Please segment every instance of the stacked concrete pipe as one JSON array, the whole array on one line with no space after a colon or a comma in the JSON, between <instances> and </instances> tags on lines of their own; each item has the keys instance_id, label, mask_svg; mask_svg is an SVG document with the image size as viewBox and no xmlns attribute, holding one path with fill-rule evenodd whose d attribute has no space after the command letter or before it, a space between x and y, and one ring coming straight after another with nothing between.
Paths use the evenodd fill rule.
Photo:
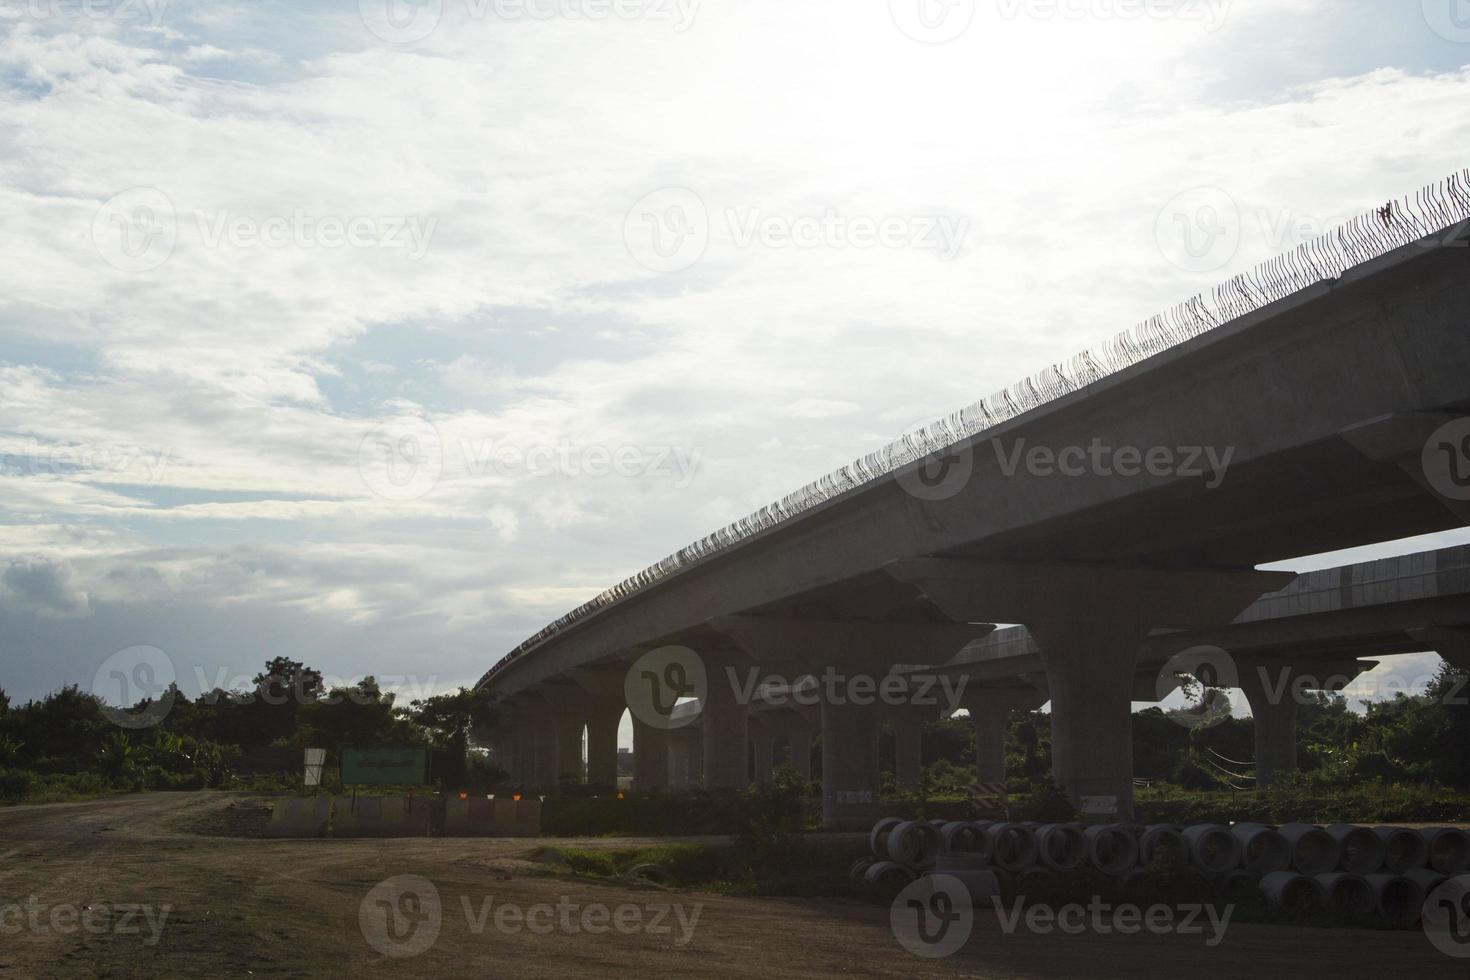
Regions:
<instances>
[{"instance_id":1,"label":"stacked concrete pipe","mask_svg":"<svg viewBox=\"0 0 1470 980\"><path fill-rule=\"evenodd\" d=\"M1400 874L1406 871L1424 867L1428 860L1428 843L1424 835L1417 831L1400 827L1376 827L1375 832L1384 843L1384 858L1382 866L1384 872L1391 874Z\"/></svg>"},{"instance_id":2,"label":"stacked concrete pipe","mask_svg":"<svg viewBox=\"0 0 1470 980\"><path fill-rule=\"evenodd\" d=\"M1316 878L1291 871L1272 871L1261 878L1260 886L1269 906L1274 910L1294 915L1310 914L1326 909L1328 902L1328 895L1323 883Z\"/></svg>"},{"instance_id":3,"label":"stacked concrete pipe","mask_svg":"<svg viewBox=\"0 0 1470 980\"><path fill-rule=\"evenodd\" d=\"M1319 827L1303 823L1289 823L1279 827L1279 832L1291 845L1291 869L1305 875L1316 875L1330 873L1338 867L1341 855L1341 849L1336 838Z\"/></svg>"},{"instance_id":4,"label":"stacked concrete pipe","mask_svg":"<svg viewBox=\"0 0 1470 980\"><path fill-rule=\"evenodd\" d=\"M1428 850L1427 866L1447 877L1458 875L1470 867L1470 836L1458 828L1439 827L1423 829L1421 833L1425 840Z\"/></svg>"},{"instance_id":5,"label":"stacked concrete pipe","mask_svg":"<svg viewBox=\"0 0 1470 980\"><path fill-rule=\"evenodd\" d=\"M1371 915L1377 908L1377 897L1372 886L1364 876L1346 872L1330 872L1315 876L1327 895L1327 908L1336 914L1357 917Z\"/></svg>"},{"instance_id":6,"label":"stacked concrete pipe","mask_svg":"<svg viewBox=\"0 0 1470 980\"><path fill-rule=\"evenodd\" d=\"M1253 823L1237 823L1230 830L1241 846L1241 860L1243 868L1258 877L1290 869L1292 861L1292 846L1285 836L1274 828L1266 825Z\"/></svg>"},{"instance_id":7,"label":"stacked concrete pipe","mask_svg":"<svg viewBox=\"0 0 1470 980\"><path fill-rule=\"evenodd\" d=\"M1402 926L1412 926L1419 920L1426 895L1422 887L1411 878L1404 875L1379 873L1364 876L1374 891L1376 911L1379 917L1390 924Z\"/></svg>"},{"instance_id":8,"label":"stacked concrete pipe","mask_svg":"<svg viewBox=\"0 0 1470 980\"><path fill-rule=\"evenodd\" d=\"M1324 829L1337 843L1339 851L1339 866L1342 872L1359 876L1377 872L1383 867L1387 848L1385 838L1369 828L1343 824L1333 824Z\"/></svg>"},{"instance_id":9,"label":"stacked concrete pipe","mask_svg":"<svg viewBox=\"0 0 1470 980\"><path fill-rule=\"evenodd\" d=\"M1138 865L1140 854L1139 841L1130 828L1122 824L1091 825L1085 829L1088 861L1091 865L1106 874L1117 876L1124 874Z\"/></svg>"},{"instance_id":10,"label":"stacked concrete pipe","mask_svg":"<svg viewBox=\"0 0 1470 980\"><path fill-rule=\"evenodd\" d=\"M995 823L986 828L992 864L1012 874L1018 874L1035 865L1038 859L1038 847L1035 834L1024 826L1008 823Z\"/></svg>"},{"instance_id":11,"label":"stacked concrete pipe","mask_svg":"<svg viewBox=\"0 0 1470 980\"><path fill-rule=\"evenodd\" d=\"M1202 824L1185 828L1182 835L1187 845L1191 864L1208 874L1219 874L1233 870L1241 864L1241 842L1229 828L1213 824Z\"/></svg>"},{"instance_id":12,"label":"stacked concrete pipe","mask_svg":"<svg viewBox=\"0 0 1470 980\"><path fill-rule=\"evenodd\" d=\"M1068 872L1080 868L1086 860L1088 851L1087 840L1082 828L1075 824L1046 824L1036 829L1035 836L1039 861L1045 868L1058 872Z\"/></svg>"}]
</instances>

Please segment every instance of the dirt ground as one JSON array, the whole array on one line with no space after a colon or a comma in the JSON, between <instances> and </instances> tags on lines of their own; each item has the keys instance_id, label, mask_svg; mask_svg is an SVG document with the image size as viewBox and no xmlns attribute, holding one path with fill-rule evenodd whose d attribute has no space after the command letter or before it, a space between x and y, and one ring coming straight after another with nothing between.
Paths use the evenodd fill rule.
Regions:
<instances>
[{"instance_id":1,"label":"dirt ground","mask_svg":"<svg viewBox=\"0 0 1470 980\"><path fill-rule=\"evenodd\" d=\"M1467 977L1470 960L1450 958L1431 946L1421 931L1330 930L1231 923L1214 948L1203 935L1040 934L1002 931L992 912L978 915L966 947L946 959L924 960L902 949L890 928L888 908L853 901L755 899L592 883L555 875L524 858L537 845L611 846L618 842L424 839L272 841L229 836L260 826L260 801L215 792L141 795L82 803L0 809L0 976L85 977L455 976L525 977L815 977L838 976L1081 978L1352 977ZM440 903L437 917L423 903L418 878L426 879ZM625 916L619 929L589 915L594 905ZM515 917L541 904L559 910L528 921ZM416 876L409 899L398 876ZM437 920L437 936L417 929Z\"/></svg>"}]
</instances>

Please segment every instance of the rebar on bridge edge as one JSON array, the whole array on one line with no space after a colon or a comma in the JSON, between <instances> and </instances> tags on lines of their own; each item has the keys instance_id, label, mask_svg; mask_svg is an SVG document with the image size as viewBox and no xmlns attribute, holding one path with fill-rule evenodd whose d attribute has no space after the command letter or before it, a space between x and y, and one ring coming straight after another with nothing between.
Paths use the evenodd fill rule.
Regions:
<instances>
[{"instance_id":1,"label":"rebar on bridge edge","mask_svg":"<svg viewBox=\"0 0 1470 980\"><path fill-rule=\"evenodd\" d=\"M568 626L694 564L827 501L857 489L1019 415L1085 387L1213 329L1254 312L1320 282L1338 279L1349 269L1434 235L1454 234L1470 220L1470 171L1469 167L1411 196L1376 209L1146 320L1106 342L949 415L839 469L688 546L609 589L546 626L506 655L477 682L477 689L514 660Z\"/></svg>"}]
</instances>

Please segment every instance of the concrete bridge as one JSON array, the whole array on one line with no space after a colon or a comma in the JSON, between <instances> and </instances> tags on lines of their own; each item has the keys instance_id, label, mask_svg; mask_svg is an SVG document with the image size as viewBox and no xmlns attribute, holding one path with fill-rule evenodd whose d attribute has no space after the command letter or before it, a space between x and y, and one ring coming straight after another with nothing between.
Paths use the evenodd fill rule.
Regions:
<instances>
[{"instance_id":1,"label":"concrete bridge","mask_svg":"<svg viewBox=\"0 0 1470 980\"><path fill-rule=\"evenodd\" d=\"M653 649L684 646L703 674L699 776L707 786L745 786L752 714L735 681L751 672L885 678L900 664L943 664L998 622L1026 624L1052 705L1054 774L1070 796L1112 798L1122 814L1132 809L1130 711L1142 656L1161 633L1225 630L1261 597L1288 587L1294 576L1256 570L1261 564L1464 526L1470 515L1456 478L1470 465L1470 432L1461 445L1459 420L1470 411L1470 249L1460 220L1470 216L1469 173L1204 294L1118 338L875 454L668 558L557 621L497 663L479 683L500 695L508 720L495 748L520 771L544 781L587 728L591 780L612 783L628 666ZM877 814L879 720L905 712L824 690L815 708L823 737L823 813L830 826L862 826ZM673 701L634 712L635 756L642 786L666 780Z\"/></svg>"}]
</instances>

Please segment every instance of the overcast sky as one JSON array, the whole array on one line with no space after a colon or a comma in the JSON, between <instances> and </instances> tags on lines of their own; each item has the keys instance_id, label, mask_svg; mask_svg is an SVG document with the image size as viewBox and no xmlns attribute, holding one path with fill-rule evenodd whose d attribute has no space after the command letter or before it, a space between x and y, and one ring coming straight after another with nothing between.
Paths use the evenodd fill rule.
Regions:
<instances>
[{"instance_id":1,"label":"overcast sky","mask_svg":"<svg viewBox=\"0 0 1470 980\"><path fill-rule=\"evenodd\" d=\"M972 402L1358 212L1465 167L1470 130L1470 13L1462 0L1179 0L964 0L590 0L580 15L563 0L291 0L0 0L0 684L19 700L92 677L114 651L142 644L168 652L187 693L254 673L269 656L286 653L336 676L406 678L422 692L471 682L523 637L615 581L938 414ZM1190 251L1181 235L1226 230Z\"/></svg>"}]
</instances>

